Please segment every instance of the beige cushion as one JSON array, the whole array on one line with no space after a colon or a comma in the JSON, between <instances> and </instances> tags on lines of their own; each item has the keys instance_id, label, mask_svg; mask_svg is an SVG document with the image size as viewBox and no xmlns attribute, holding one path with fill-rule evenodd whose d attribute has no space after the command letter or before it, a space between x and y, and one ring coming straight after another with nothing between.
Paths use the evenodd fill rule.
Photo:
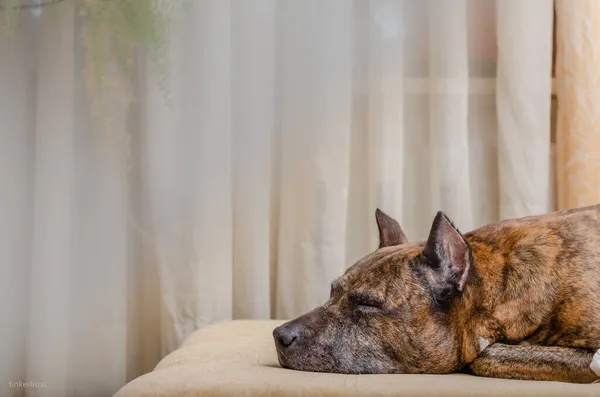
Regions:
<instances>
[{"instance_id":1,"label":"beige cushion","mask_svg":"<svg viewBox=\"0 0 600 397\"><path fill-rule=\"evenodd\" d=\"M282 321L233 321L209 326L194 333L181 348L164 358L153 371L134 380L122 388L115 397L163 396L168 397L221 396L235 397L254 396L383 396L406 397L412 396L459 397L483 396L488 397L552 396L561 397L573 396L600 397L600 384L580 385L550 382L528 382L482 378L462 374L448 375L346 375L302 372L283 369L278 364L271 335L272 331Z\"/></svg>"}]
</instances>

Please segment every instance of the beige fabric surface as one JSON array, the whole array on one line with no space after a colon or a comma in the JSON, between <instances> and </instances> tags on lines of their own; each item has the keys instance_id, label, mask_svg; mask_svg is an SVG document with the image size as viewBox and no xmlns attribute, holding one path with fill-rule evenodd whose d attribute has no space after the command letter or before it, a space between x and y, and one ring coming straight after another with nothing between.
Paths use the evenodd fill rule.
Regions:
<instances>
[{"instance_id":1,"label":"beige fabric surface","mask_svg":"<svg viewBox=\"0 0 600 397\"><path fill-rule=\"evenodd\" d=\"M282 321L234 321L208 326L192 334L181 348L164 358L153 371L134 380L122 388L114 397L165 396L170 397L217 396L221 397L268 396L386 396L403 397L418 396L459 397L484 396L489 397L553 396L558 397L577 396L600 397L600 385L579 385L550 382L529 382L481 378L462 374L437 376L431 375L345 375L301 372L284 369L278 365L271 334L273 328Z\"/></svg>"}]
</instances>

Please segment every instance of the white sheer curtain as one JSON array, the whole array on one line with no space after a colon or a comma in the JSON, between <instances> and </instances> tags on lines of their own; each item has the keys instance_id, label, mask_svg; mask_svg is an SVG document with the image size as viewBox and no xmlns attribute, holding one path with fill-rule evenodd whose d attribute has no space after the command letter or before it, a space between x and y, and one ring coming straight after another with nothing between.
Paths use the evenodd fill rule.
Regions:
<instances>
[{"instance_id":1,"label":"white sheer curtain","mask_svg":"<svg viewBox=\"0 0 600 397\"><path fill-rule=\"evenodd\" d=\"M121 145L94 134L89 120L82 74L81 20L68 1L60 6L62 19L24 15L16 39L0 39L0 270L0 373L2 396L106 396L153 365L194 330L212 322L237 318L290 318L325 301L330 281L375 247L374 211L377 206L399 219L410 239L424 239L436 210L444 209L464 231L501 218L545 212L550 209L550 84L553 2L549 0L351 0L192 0L180 15L171 42L170 105L166 105L153 77L153 68L142 60L135 76L137 100L124 119L129 141ZM20 387L8 381L45 382L44 387Z\"/></svg>"}]
</instances>

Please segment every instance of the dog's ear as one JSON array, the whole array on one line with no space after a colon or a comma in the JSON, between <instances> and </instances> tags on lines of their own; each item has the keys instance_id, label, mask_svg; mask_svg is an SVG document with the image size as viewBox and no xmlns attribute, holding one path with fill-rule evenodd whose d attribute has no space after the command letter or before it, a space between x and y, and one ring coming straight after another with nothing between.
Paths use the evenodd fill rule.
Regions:
<instances>
[{"instance_id":1,"label":"dog's ear","mask_svg":"<svg viewBox=\"0 0 600 397\"><path fill-rule=\"evenodd\" d=\"M423 254L426 259L426 272L427 278L434 292L438 295L436 300L442 300L454 291L462 291L470 269L472 259L470 246L464 237L443 212L439 211L434 219L430 233L424 249Z\"/></svg>"},{"instance_id":2,"label":"dog's ear","mask_svg":"<svg viewBox=\"0 0 600 397\"><path fill-rule=\"evenodd\" d=\"M408 242L408 241L398 222L379 209L376 209L375 215L378 227L380 243L379 244L379 248L404 244Z\"/></svg>"}]
</instances>

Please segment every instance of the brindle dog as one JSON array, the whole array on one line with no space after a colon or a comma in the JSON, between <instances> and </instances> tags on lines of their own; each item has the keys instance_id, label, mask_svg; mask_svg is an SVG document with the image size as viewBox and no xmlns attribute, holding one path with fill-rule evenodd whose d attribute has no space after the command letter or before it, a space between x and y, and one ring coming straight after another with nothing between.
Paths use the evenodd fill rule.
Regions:
<instances>
[{"instance_id":1,"label":"brindle dog","mask_svg":"<svg viewBox=\"0 0 600 397\"><path fill-rule=\"evenodd\" d=\"M324 305L275 329L273 333L281 366L298 370L352 374L405 373L441 374L465 371L481 376L527 380L547 380L590 384L600 378L591 368L594 353L600 349L600 205L588 207L490 224L462 235L443 212L437 212L427 242L410 243L397 222L379 210L375 213L380 235L380 248L359 261L332 283L330 298Z\"/></svg>"}]
</instances>

